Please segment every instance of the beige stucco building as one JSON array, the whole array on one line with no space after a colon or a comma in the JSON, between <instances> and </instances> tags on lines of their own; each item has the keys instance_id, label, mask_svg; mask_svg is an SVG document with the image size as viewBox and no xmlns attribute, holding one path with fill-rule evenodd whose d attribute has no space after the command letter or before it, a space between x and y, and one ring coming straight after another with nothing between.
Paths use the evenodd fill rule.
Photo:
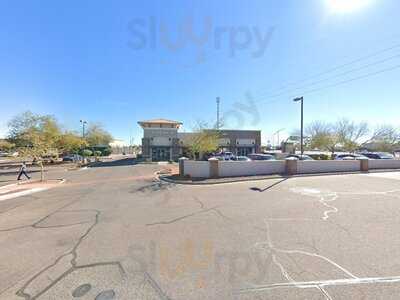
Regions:
<instances>
[{"instance_id":1,"label":"beige stucco building","mask_svg":"<svg viewBox=\"0 0 400 300\"><path fill-rule=\"evenodd\" d=\"M142 149L142 154L144 159L152 161L163 161L176 160L184 154L185 145L193 133L182 133L178 132L182 124L181 122L164 119L156 119L137 122L143 128ZM261 150L261 131L257 130L220 130L220 135L219 146L221 151L227 151L231 152L235 155L245 156L251 153L259 153Z\"/></svg>"}]
</instances>

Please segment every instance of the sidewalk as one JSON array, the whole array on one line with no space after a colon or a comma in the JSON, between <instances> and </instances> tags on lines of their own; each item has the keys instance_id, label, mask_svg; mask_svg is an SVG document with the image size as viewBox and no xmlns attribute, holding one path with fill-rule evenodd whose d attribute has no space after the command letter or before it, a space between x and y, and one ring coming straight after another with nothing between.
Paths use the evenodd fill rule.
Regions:
<instances>
[{"instance_id":1,"label":"sidewalk","mask_svg":"<svg viewBox=\"0 0 400 300\"><path fill-rule=\"evenodd\" d=\"M0 189L0 202L6 200L15 198L42 191L47 190L65 182L65 179L51 179L43 182L36 180L32 180L19 182L1 186Z\"/></svg>"}]
</instances>

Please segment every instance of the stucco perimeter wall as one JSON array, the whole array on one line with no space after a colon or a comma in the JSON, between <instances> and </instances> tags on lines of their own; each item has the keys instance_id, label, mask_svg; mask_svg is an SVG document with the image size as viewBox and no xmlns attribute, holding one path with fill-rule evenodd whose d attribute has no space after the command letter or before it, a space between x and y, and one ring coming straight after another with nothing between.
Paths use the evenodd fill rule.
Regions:
<instances>
[{"instance_id":1,"label":"stucco perimeter wall","mask_svg":"<svg viewBox=\"0 0 400 300\"><path fill-rule=\"evenodd\" d=\"M396 159L390 159L386 160L382 159L383 160L369 160L369 169L400 169L400 160Z\"/></svg>"},{"instance_id":2,"label":"stucco perimeter wall","mask_svg":"<svg viewBox=\"0 0 400 300\"><path fill-rule=\"evenodd\" d=\"M300 174L326 173L331 172L353 172L360 171L360 161L356 160L341 161L339 160L334 160L330 161L297 161L297 173Z\"/></svg>"},{"instance_id":3,"label":"stucco perimeter wall","mask_svg":"<svg viewBox=\"0 0 400 300\"><path fill-rule=\"evenodd\" d=\"M355 172L372 170L377 169L400 169L400 160L395 159L391 160L370 160L366 161L354 160L342 161L338 160L328 161L286 161L282 160L272 161L252 161L248 162L236 161L214 161L212 168L209 161L184 161L184 175L188 175L193 178L227 177L253 176L258 175L271 175L276 174L285 175L328 173Z\"/></svg>"},{"instance_id":4,"label":"stucco perimeter wall","mask_svg":"<svg viewBox=\"0 0 400 300\"><path fill-rule=\"evenodd\" d=\"M210 163L207 161L189 161L189 160L184 162L184 175L188 175L192 177L193 178L209 178L210 176Z\"/></svg>"},{"instance_id":5,"label":"stucco perimeter wall","mask_svg":"<svg viewBox=\"0 0 400 300\"><path fill-rule=\"evenodd\" d=\"M230 177L245 176L260 175L283 174L285 173L286 163L285 161L253 161L249 162L235 161L219 161L219 177Z\"/></svg>"}]
</instances>

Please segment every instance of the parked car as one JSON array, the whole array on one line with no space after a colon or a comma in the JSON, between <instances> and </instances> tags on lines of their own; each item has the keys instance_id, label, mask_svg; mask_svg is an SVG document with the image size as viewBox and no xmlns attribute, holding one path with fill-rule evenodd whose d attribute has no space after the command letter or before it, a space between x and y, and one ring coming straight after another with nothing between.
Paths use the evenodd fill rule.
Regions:
<instances>
[{"instance_id":1,"label":"parked car","mask_svg":"<svg viewBox=\"0 0 400 300\"><path fill-rule=\"evenodd\" d=\"M394 156L392 154L383 152L369 152L367 153L361 153L366 157L367 157L371 159L394 159Z\"/></svg>"},{"instance_id":2,"label":"parked car","mask_svg":"<svg viewBox=\"0 0 400 300\"><path fill-rule=\"evenodd\" d=\"M0 157L6 157L10 155L9 153L4 151L0 151Z\"/></svg>"},{"instance_id":3,"label":"parked car","mask_svg":"<svg viewBox=\"0 0 400 300\"><path fill-rule=\"evenodd\" d=\"M234 156L232 152L223 152L222 154L221 152L221 156L226 160L231 160Z\"/></svg>"},{"instance_id":4,"label":"parked car","mask_svg":"<svg viewBox=\"0 0 400 300\"><path fill-rule=\"evenodd\" d=\"M235 157L234 157L230 160L237 161L251 161L251 159L245 156L237 156Z\"/></svg>"},{"instance_id":5,"label":"parked car","mask_svg":"<svg viewBox=\"0 0 400 300\"><path fill-rule=\"evenodd\" d=\"M83 157L82 156L77 154L72 154L74 155L68 155L63 157L63 162L78 162L83 160Z\"/></svg>"},{"instance_id":6,"label":"parked car","mask_svg":"<svg viewBox=\"0 0 400 300\"><path fill-rule=\"evenodd\" d=\"M263 161L268 160L275 160L275 157L273 155L267 154L248 154L247 157L252 160L255 161L259 161L259 160Z\"/></svg>"},{"instance_id":7,"label":"parked car","mask_svg":"<svg viewBox=\"0 0 400 300\"><path fill-rule=\"evenodd\" d=\"M209 159L213 158L211 159L216 159L220 161L225 161L224 157L220 156L213 156L209 158Z\"/></svg>"},{"instance_id":8,"label":"parked car","mask_svg":"<svg viewBox=\"0 0 400 300\"><path fill-rule=\"evenodd\" d=\"M42 157L42 161L45 163L54 163L58 161L58 156L56 155L45 155Z\"/></svg>"},{"instance_id":9,"label":"parked car","mask_svg":"<svg viewBox=\"0 0 400 300\"><path fill-rule=\"evenodd\" d=\"M369 158L365 156L360 154L340 154L335 157L335 160L351 160L364 159Z\"/></svg>"},{"instance_id":10,"label":"parked car","mask_svg":"<svg viewBox=\"0 0 400 300\"><path fill-rule=\"evenodd\" d=\"M301 160L314 160L314 159L307 155L302 154L304 155L302 155L292 154L290 155L289 155L285 158L291 158Z\"/></svg>"}]
</instances>

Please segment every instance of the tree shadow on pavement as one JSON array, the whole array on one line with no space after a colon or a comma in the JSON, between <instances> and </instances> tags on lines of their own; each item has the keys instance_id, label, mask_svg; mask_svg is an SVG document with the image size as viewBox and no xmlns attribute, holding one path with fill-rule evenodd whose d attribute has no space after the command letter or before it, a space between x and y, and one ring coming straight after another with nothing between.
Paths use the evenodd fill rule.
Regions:
<instances>
[{"instance_id":1,"label":"tree shadow on pavement","mask_svg":"<svg viewBox=\"0 0 400 300\"><path fill-rule=\"evenodd\" d=\"M257 188L259 187L251 187L250 190L258 192L264 192L271 189L276 186L280 184L289 179L290 178L285 178L281 180L277 182L276 182L269 186L263 189Z\"/></svg>"},{"instance_id":2,"label":"tree shadow on pavement","mask_svg":"<svg viewBox=\"0 0 400 300\"><path fill-rule=\"evenodd\" d=\"M123 159L109 161L97 162L90 165L90 168L109 167L126 166L138 164L134 158L125 158Z\"/></svg>"}]
</instances>

